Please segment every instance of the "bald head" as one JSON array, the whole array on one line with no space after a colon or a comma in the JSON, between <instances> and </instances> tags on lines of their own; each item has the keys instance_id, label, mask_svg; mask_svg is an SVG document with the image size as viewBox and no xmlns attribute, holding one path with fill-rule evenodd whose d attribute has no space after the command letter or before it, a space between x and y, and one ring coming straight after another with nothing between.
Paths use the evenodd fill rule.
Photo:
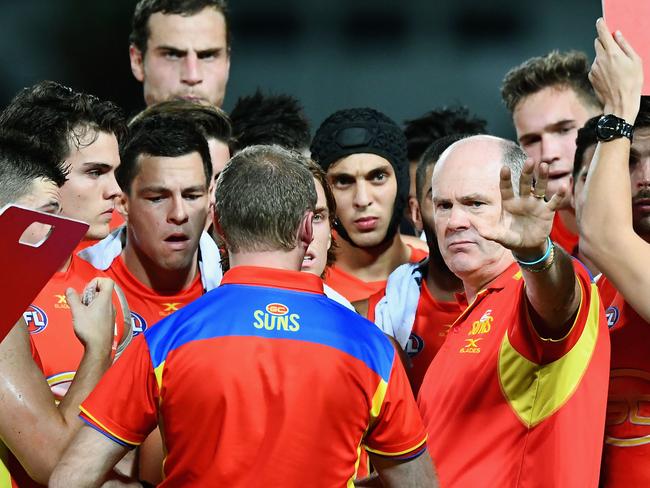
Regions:
<instances>
[{"instance_id":1,"label":"bald head","mask_svg":"<svg viewBox=\"0 0 650 488\"><path fill-rule=\"evenodd\" d=\"M502 165L510 168L514 192L518 195L520 175L527 157L519 145L512 141L489 135L477 135L462 139L454 143L442 153L435 167L432 177L434 180L437 172L446 171L452 171L464 177L474 174L478 177L488 176L484 184L499 184L499 175Z\"/></svg>"}]
</instances>

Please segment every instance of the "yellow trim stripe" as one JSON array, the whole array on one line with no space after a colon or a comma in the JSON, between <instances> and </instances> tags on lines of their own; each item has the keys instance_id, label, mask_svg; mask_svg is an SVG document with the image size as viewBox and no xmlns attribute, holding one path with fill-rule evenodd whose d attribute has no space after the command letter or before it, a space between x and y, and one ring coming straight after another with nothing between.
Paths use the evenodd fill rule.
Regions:
<instances>
[{"instance_id":1,"label":"yellow trim stripe","mask_svg":"<svg viewBox=\"0 0 650 488\"><path fill-rule=\"evenodd\" d=\"M533 362L524 357L512 346L506 332L500 348L498 360L498 372L500 384L505 397L513 410L525 426L532 427L542 422L562 407L569 400L576 389L589 365L596 346L599 330L599 313L600 299L595 285L591 283L591 302L583 332L574 346L562 357L548 364L540 365Z\"/></svg>"},{"instance_id":2,"label":"yellow trim stripe","mask_svg":"<svg viewBox=\"0 0 650 488\"><path fill-rule=\"evenodd\" d=\"M163 371L165 363L164 359L155 369L154 367L154 372L156 379L159 391L161 391L162 383L162 379Z\"/></svg>"},{"instance_id":3,"label":"yellow trim stripe","mask_svg":"<svg viewBox=\"0 0 650 488\"><path fill-rule=\"evenodd\" d=\"M618 447L634 447L650 443L650 435L640 437L632 438L618 438L610 436L605 436L605 444L612 445Z\"/></svg>"},{"instance_id":4,"label":"yellow trim stripe","mask_svg":"<svg viewBox=\"0 0 650 488\"><path fill-rule=\"evenodd\" d=\"M426 435L417 445L413 446L408 449L398 452L386 452L372 449L366 446L366 450L386 457L394 457L402 455L411 452L415 451L419 448L426 443L428 436Z\"/></svg>"},{"instance_id":5,"label":"yellow trim stripe","mask_svg":"<svg viewBox=\"0 0 650 488\"><path fill-rule=\"evenodd\" d=\"M82 406L79 406L80 410L89 418L107 433L116 438L127 444L137 446L142 443L130 441L122 437L117 435L94 417Z\"/></svg>"},{"instance_id":6,"label":"yellow trim stripe","mask_svg":"<svg viewBox=\"0 0 650 488\"><path fill-rule=\"evenodd\" d=\"M10 473L5 463L7 462L9 455L9 451L5 444L0 441L0 488L12 488L12 481Z\"/></svg>"},{"instance_id":7,"label":"yellow trim stripe","mask_svg":"<svg viewBox=\"0 0 650 488\"><path fill-rule=\"evenodd\" d=\"M388 386L387 382L381 379L373 396L370 413L371 421L371 426L379 415L384 401Z\"/></svg>"}]
</instances>

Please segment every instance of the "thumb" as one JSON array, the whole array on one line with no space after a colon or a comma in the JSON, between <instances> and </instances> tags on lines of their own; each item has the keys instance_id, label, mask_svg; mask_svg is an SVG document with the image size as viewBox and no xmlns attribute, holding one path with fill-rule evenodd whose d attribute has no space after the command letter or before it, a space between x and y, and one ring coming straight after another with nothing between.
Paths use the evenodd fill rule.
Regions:
<instances>
[{"instance_id":1,"label":"thumb","mask_svg":"<svg viewBox=\"0 0 650 488\"><path fill-rule=\"evenodd\" d=\"M74 317L75 312L79 310L84 305L82 305L80 296L76 292L73 288L67 288L66 293L66 300L69 307Z\"/></svg>"},{"instance_id":2,"label":"thumb","mask_svg":"<svg viewBox=\"0 0 650 488\"><path fill-rule=\"evenodd\" d=\"M495 225L486 225L478 220L471 216L468 216L468 219L471 225L478 233L482 237L488 240L499 242L500 239L503 233L503 230L500 223Z\"/></svg>"}]
</instances>

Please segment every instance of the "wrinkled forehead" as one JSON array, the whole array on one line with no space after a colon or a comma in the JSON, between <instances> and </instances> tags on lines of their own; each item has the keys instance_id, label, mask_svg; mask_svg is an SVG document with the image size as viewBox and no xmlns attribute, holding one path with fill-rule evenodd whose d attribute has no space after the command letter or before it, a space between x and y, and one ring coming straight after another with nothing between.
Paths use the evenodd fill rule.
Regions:
<instances>
[{"instance_id":1,"label":"wrinkled forehead","mask_svg":"<svg viewBox=\"0 0 650 488\"><path fill-rule=\"evenodd\" d=\"M149 39L147 48L155 48L163 45L180 49L186 49L193 48L197 50L226 47L226 32L225 19L222 13L215 8L207 7L193 15L169 14L158 12L151 15L148 20Z\"/></svg>"},{"instance_id":2,"label":"wrinkled forehead","mask_svg":"<svg viewBox=\"0 0 650 488\"><path fill-rule=\"evenodd\" d=\"M647 157L650 153L650 127L641 127L635 128L634 135L634 139L631 148L631 152L638 156Z\"/></svg>"},{"instance_id":3,"label":"wrinkled forehead","mask_svg":"<svg viewBox=\"0 0 650 488\"><path fill-rule=\"evenodd\" d=\"M470 183L489 186L498 185L503 153L501 144L497 138L482 136L460 140L444 151L434 168L432 175L432 192L435 193L447 189L466 186Z\"/></svg>"}]
</instances>

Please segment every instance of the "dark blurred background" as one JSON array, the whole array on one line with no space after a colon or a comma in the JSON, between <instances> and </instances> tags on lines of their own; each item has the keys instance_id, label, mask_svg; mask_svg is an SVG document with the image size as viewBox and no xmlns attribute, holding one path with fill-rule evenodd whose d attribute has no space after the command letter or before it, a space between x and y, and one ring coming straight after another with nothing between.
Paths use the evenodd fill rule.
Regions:
<instances>
[{"instance_id":1,"label":"dark blurred background","mask_svg":"<svg viewBox=\"0 0 650 488\"><path fill-rule=\"evenodd\" d=\"M492 133L510 138L514 134L508 114L500 101L499 88L505 71L529 57L553 50L580 49L593 56L594 22L600 14L600 0L547 0L543 2L524 2L516 0L238 0L230 0L233 40L230 78L224 109L231 109L238 96L252 93L258 87L273 93L288 93L301 99L315 129L333 110L354 106L370 106L383 111L400 123L435 107L460 103L487 119ZM128 60L128 37L135 0L0 0L0 106L4 107L18 89L46 78L113 100L131 114L143 107L141 86L132 78Z\"/></svg>"}]
</instances>

